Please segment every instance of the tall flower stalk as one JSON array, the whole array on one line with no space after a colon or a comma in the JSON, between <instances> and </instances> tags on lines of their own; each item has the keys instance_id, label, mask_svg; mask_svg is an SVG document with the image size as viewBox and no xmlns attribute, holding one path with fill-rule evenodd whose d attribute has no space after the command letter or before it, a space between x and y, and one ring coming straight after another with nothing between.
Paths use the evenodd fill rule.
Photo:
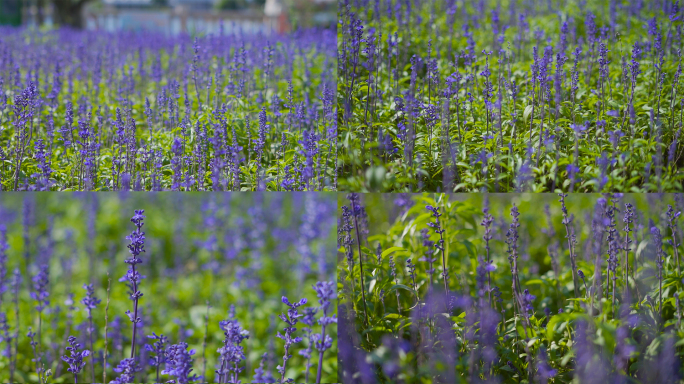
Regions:
<instances>
[{"instance_id":1,"label":"tall flower stalk","mask_svg":"<svg viewBox=\"0 0 684 384\"><path fill-rule=\"evenodd\" d=\"M94 350L93 343L93 333L94 329L93 324L92 310L96 308L101 301L95 297L94 293L94 289L92 284L86 284L82 287L86 290L86 295L82 302L86 309L88 313L88 333L89 337L90 349L92 351ZM95 383L95 373L94 362L91 368L91 383Z\"/></svg>"},{"instance_id":2,"label":"tall flower stalk","mask_svg":"<svg viewBox=\"0 0 684 384\"><path fill-rule=\"evenodd\" d=\"M330 305L335 293L334 288L334 282L317 282L313 287L316 292L320 306L320 310L322 314L318 321L321 326L321 333L313 335L316 348L319 352L319 356L316 383L320 384L322 375L324 352L332 347L332 338L326 334L326 329L329 325L338 323L335 315L329 316Z\"/></svg>"},{"instance_id":3,"label":"tall flower stalk","mask_svg":"<svg viewBox=\"0 0 684 384\"><path fill-rule=\"evenodd\" d=\"M298 318L304 316L298 312L298 308L306 303L307 299L302 299L298 302L292 303L284 296L282 298L282 302L289 307L286 315L281 313L278 317L288 325L283 330L284 334L277 333L277 337L284 340L285 344L284 349L285 349L285 353L283 357L283 364L278 366L277 369L281 376L279 383L290 383L295 382L291 379L285 379L285 377L287 362L291 357L290 352L290 347L294 344L302 341L302 337L293 337L294 333L297 329L295 326L298 322Z\"/></svg>"},{"instance_id":4,"label":"tall flower stalk","mask_svg":"<svg viewBox=\"0 0 684 384\"><path fill-rule=\"evenodd\" d=\"M13 273L12 285L13 299L15 318L17 326L16 327L14 337L14 348L15 352L18 351L19 330L20 318L19 293L22 283L22 276L19 268L16 268ZM17 362L17 353L15 353L14 360L10 362L10 382L13 382L14 374L16 370Z\"/></svg>"},{"instance_id":5,"label":"tall flower stalk","mask_svg":"<svg viewBox=\"0 0 684 384\"><path fill-rule=\"evenodd\" d=\"M420 260L428 263L428 267L425 272L426 272L429 278L428 294L432 293L433 283L433 277L435 270L434 263L437 259L434 255L434 242L429 239L429 228L424 228L420 230L422 240L422 244L426 249L424 256Z\"/></svg>"},{"instance_id":6,"label":"tall flower stalk","mask_svg":"<svg viewBox=\"0 0 684 384\"><path fill-rule=\"evenodd\" d=\"M10 328L8 323L6 314L1 312L0 313L0 343L5 343L5 347L3 351L4 356L7 356L10 366L11 366L13 360L12 353L12 341L13 337L9 331Z\"/></svg>"},{"instance_id":7,"label":"tall flower stalk","mask_svg":"<svg viewBox=\"0 0 684 384\"><path fill-rule=\"evenodd\" d=\"M309 307L304 309L304 315L302 318L301 322L307 326L302 329L306 332L306 336L308 340L307 348L299 351L299 354L306 359L305 370L305 382L309 383L309 377L311 365L311 360L313 349L313 343L314 345L313 336L313 328L315 320L315 316L318 308L313 307Z\"/></svg>"},{"instance_id":8,"label":"tall flower stalk","mask_svg":"<svg viewBox=\"0 0 684 384\"><path fill-rule=\"evenodd\" d=\"M620 249L618 232L616 226L616 222L615 218L616 212L616 208L612 205L608 205L605 213L608 220L608 224L606 230L608 234L607 238L608 250L606 291L609 292L611 281L612 283L612 305L613 311L615 311L616 297L616 286L618 270L618 254Z\"/></svg>"},{"instance_id":9,"label":"tall flower stalk","mask_svg":"<svg viewBox=\"0 0 684 384\"><path fill-rule=\"evenodd\" d=\"M677 269L677 273L678 277L681 273L680 268L680 262L678 254L678 250L679 244L677 240L677 220L681 214L681 211L677 211L676 214L672 205L668 205L667 215L668 219L668 226L670 230L672 238L671 245L672 245Z\"/></svg>"},{"instance_id":10,"label":"tall flower stalk","mask_svg":"<svg viewBox=\"0 0 684 384\"><path fill-rule=\"evenodd\" d=\"M623 219L625 236L622 247L624 251L624 280L626 296L629 292L629 272L630 268L629 259L629 254L631 250L631 245L632 241L630 236L633 229L629 226L633 223L635 214L633 205L629 203L625 203L625 211Z\"/></svg>"},{"instance_id":11,"label":"tall flower stalk","mask_svg":"<svg viewBox=\"0 0 684 384\"><path fill-rule=\"evenodd\" d=\"M158 335L153 332L152 335L147 335L148 339L155 340L155 341L152 345L146 344L145 349L149 352L155 354L150 359L150 365L154 366L156 371L156 379L155 383L160 383L160 369L162 365L166 361L165 356L165 347L168 342L168 338L162 334Z\"/></svg>"},{"instance_id":12,"label":"tall flower stalk","mask_svg":"<svg viewBox=\"0 0 684 384\"><path fill-rule=\"evenodd\" d=\"M399 285L397 270L393 255L390 255L389 258L390 276L391 274L393 281L395 285ZM395 289L395 293L397 301L397 313L401 315L402 309L400 302L400 295L398 289Z\"/></svg>"},{"instance_id":13,"label":"tall flower stalk","mask_svg":"<svg viewBox=\"0 0 684 384\"><path fill-rule=\"evenodd\" d=\"M444 237L443 235L446 230L441 227L440 218L443 214L439 212L439 209L429 205L425 206L428 211L432 212L432 217L434 217L435 222L429 222L428 226L434 229L435 233L439 235L441 239L434 246L441 252L442 260L442 264L443 270L442 274L446 296L449 297L449 290L448 281L449 277L448 272L446 261L445 246Z\"/></svg>"},{"instance_id":14,"label":"tall flower stalk","mask_svg":"<svg viewBox=\"0 0 684 384\"><path fill-rule=\"evenodd\" d=\"M364 310L364 321L367 327L369 325L367 304L366 301L365 288L363 264L363 258L361 248L361 237L359 225L360 221L359 219L363 212L363 208L360 204L360 195L357 193L351 193L346 196L350 202L351 211L354 221L354 227L356 235L356 240L359 257L361 291Z\"/></svg>"},{"instance_id":15,"label":"tall flower stalk","mask_svg":"<svg viewBox=\"0 0 684 384\"><path fill-rule=\"evenodd\" d=\"M35 341L35 336L37 335L33 331L32 327L28 327L28 332L26 336L30 339L30 343L34 358L31 360L35 362L35 368L37 376L38 374L39 382L42 384L43 382L41 370L42 371L40 364L40 355L37 349L38 342Z\"/></svg>"},{"instance_id":16,"label":"tall flower stalk","mask_svg":"<svg viewBox=\"0 0 684 384\"><path fill-rule=\"evenodd\" d=\"M127 272L125 279L130 282L132 289L131 299L134 301L134 310L132 314L128 309L126 313L133 324L132 341L130 356L131 360L134 356L135 352L137 329L137 324L142 321L138 315L138 310L139 300L143 295L138 289L138 285L141 280L141 275L136 269L136 265L143 262L138 256L145 252L144 246L145 240L145 233L141 230L144 224L143 220L146 216L143 216L144 210L135 210L135 214L131 219L136 228L126 239L131 241L128 247L131 257L125 260L126 264L130 265L130 269Z\"/></svg>"},{"instance_id":17,"label":"tall flower stalk","mask_svg":"<svg viewBox=\"0 0 684 384\"><path fill-rule=\"evenodd\" d=\"M49 286L49 266L47 263L41 265L39 271L33 278L33 291L31 292L31 296L36 302L36 306L35 308L38 313L38 335L36 361L42 365L42 333L43 311L50 305L48 288Z\"/></svg>"},{"instance_id":18,"label":"tall flower stalk","mask_svg":"<svg viewBox=\"0 0 684 384\"><path fill-rule=\"evenodd\" d=\"M493 237L492 232L492 225L494 221L493 216L489 212L489 204L488 199L489 198L485 197L485 205L483 209L483 214L484 216L481 224L484 228L484 232L483 239L485 242L485 258L487 273L487 292L489 301L489 305L492 306L491 289L491 272L492 268L490 266L491 261L490 254L490 241Z\"/></svg>"},{"instance_id":19,"label":"tall flower stalk","mask_svg":"<svg viewBox=\"0 0 684 384\"><path fill-rule=\"evenodd\" d=\"M249 332L243 329L239 322L235 317L235 308L231 307L230 313L228 319L220 322L220 327L224 333L224 344L218 351L220 354L220 370L217 371L219 383L227 382L232 383L238 383L238 375L244 368L240 367L240 363L245 359L244 348L241 344L245 339L249 338Z\"/></svg>"},{"instance_id":20,"label":"tall flower stalk","mask_svg":"<svg viewBox=\"0 0 684 384\"><path fill-rule=\"evenodd\" d=\"M351 284L351 288L352 302L354 306L356 310L356 303L354 269L354 258L352 230L354 226L352 223L352 210L347 206L343 206L341 219L338 228L338 245L343 246L345 251Z\"/></svg>"},{"instance_id":21,"label":"tall flower stalk","mask_svg":"<svg viewBox=\"0 0 684 384\"><path fill-rule=\"evenodd\" d=\"M658 279L659 287L658 291L659 301L658 309L659 319L662 320L662 290L663 278L664 254L662 236L659 228L651 221L650 226L650 232L653 238L654 243L656 250L656 263L658 270Z\"/></svg>"},{"instance_id":22,"label":"tall flower stalk","mask_svg":"<svg viewBox=\"0 0 684 384\"><path fill-rule=\"evenodd\" d=\"M514 205L511 210L512 221L506 234L506 239L508 258L510 266L512 285L512 294L514 297L515 304L517 304L518 314L526 316L527 312L522 301L523 296L521 290L518 274L518 242L519 236L518 229L520 225L518 220L519 214L518 208Z\"/></svg>"},{"instance_id":23,"label":"tall flower stalk","mask_svg":"<svg viewBox=\"0 0 684 384\"><path fill-rule=\"evenodd\" d=\"M74 376L74 382L78 384L78 374L82 371L86 364L86 362L82 359L90 355L90 351L88 350L79 351L81 345L76 342L76 338L73 336L69 336L68 340L69 346L65 349L70 352L70 356L62 356L62 359L69 365L68 372L72 372Z\"/></svg>"},{"instance_id":24,"label":"tall flower stalk","mask_svg":"<svg viewBox=\"0 0 684 384\"><path fill-rule=\"evenodd\" d=\"M568 246L573 276L574 293L576 298L580 297L579 288L579 282L577 278L577 269L575 251L576 238L572 226L572 224L574 217L568 214L568 211L566 206L565 199L568 195L563 193L559 194L563 218L562 223L564 225L566 232L566 238L568 242Z\"/></svg>"}]
</instances>

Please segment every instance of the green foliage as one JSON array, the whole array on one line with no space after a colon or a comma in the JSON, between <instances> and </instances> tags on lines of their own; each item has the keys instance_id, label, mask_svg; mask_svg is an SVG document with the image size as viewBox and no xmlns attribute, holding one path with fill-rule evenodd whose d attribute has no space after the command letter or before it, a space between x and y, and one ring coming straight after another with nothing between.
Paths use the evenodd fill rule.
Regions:
<instances>
[{"instance_id":1,"label":"green foliage","mask_svg":"<svg viewBox=\"0 0 684 384\"><path fill-rule=\"evenodd\" d=\"M391 195L367 194L363 196L368 232L361 239L361 256L352 237L353 265L343 258L338 263L340 315L352 336L341 338L340 351L353 350L354 355L341 354L341 376L347 380L366 366L380 382L432 383L445 382L546 382L543 375L554 369L553 383L586 382L672 382L684 372L682 309L676 297L684 293L680 268L682 223L676 220L673 238L666 212L670 204L676 213L684 208L684 200L667 195L641 195L609 196L574 194L565 198L568 214L573 216L568 228L572 236L567 238L561 206L555 194L513 194L501 195L453 194ZM616 280L606 278L610 221L606 222L609 206L621 209L614 222L620 237ZM435 221L426 208L427 204L439 208L444 240L445 264L439 250L425 245L422 230L429 228L427 240L437 242L440 237L427 224ZM636 210L628 253L630 269L626 272L623 216L626 202L634 205ZM511 210L514 205L519 211L516 268L511 263ZM663 238L662 290L659 281L658 258L650 226L660 228ZM493 216L488 251L484 237L483 210L485 206ZM577 267L586 276L586 285L578 278L574 281L569 238L577 241L572 245ZM525 289L534 297L528 319L519 308ZM452 301L434 299L444 292L442 273L447 272ZM488 341L482 323L495 323L492 339ZM361 290L365 290L368 324L365 320ZM487 274L483 268L488 258L496 268ZM360 285L361 275L359 257L363 258L364 287ZM434 272L430 275L428 257L435 257ZM514 269L521 294L514 294ZM411 276L408 259L416 265L415 277ZM396 265L396 278L391 274L390 257ZM338 207L349 203L340 195ZM347 245L343 242L339 252L345 255ZM495 357L485 353L491 346ZM575 295L575 281L580 291ZM676 251L670 240L678 244Z\"/></svg>"}]
</instances>

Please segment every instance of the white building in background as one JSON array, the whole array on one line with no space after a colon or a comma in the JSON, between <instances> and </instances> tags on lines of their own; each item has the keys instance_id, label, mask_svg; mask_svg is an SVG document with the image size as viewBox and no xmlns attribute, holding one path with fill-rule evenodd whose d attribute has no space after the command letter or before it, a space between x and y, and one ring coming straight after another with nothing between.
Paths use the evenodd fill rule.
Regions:
<instances>
[{"instance_id":1,"label":"white building in background","mask_svg":"<svg viewBox=\"0 0 684 384\"><path fill-rule=\"evenodd\" d=\"M102 29L110 31L121 30L153 30L173 35L182 33L217 34L223 23L223 30L228 33L238 30L248 33L260 32L265 33L277 32L282 33L287 32L291 29L293 17L298 19L297 25L336 25L336 0L266 0L262 9L251 7L245 9L229 11L221 11L216 9L221 0L100 0L85 10L86 29ZM253 5L255 0L245 0Z\"/></svg>"},{"instance_id":2,"label":"white building in background","mask_svg":"<svg viewBox=\"0 0 684 384\"><path fill-rule=\"evenodd\" d=\"M262 9L253 6L242 10L220 11L216 9L221 0L97 0L87 4L83 12L85 28L93 30L151 30L173 35L183 33L215 34L219 32L221 24L227 33L237 30L247 32L288 32L294 24L300 26L334 26L336 22L336 8L337 0L243 0L253 5L258 1L265 1ZM0 0L0 11L4 10L1 5L15 1L21 4L21 16L13 22L31 26L41 24L49 26L53 24L53 9L51 1L46 0L43 7L39 9L37 0ZM0 23L6 19L0 13Z\"/></svg>"},{"instance_id":3,"label":"white building in background","mask_svg":"<svg viewBox=\"0 0 684 384\"><path fill-rule=\"evenodd\" d=\"M237 11L219 11L214 9L218 0L167 0L167 6L160 7L152 0L102 0L104 7L92 7L86 11L86 28L91 29L102 29L110 31L123 30L152 30L174 35L182 33L213 34L218 34L223 23L223 30L227 33L240 30L246 33L270 33L274 30L265 19L263 12L248 9Z\"/></svg>"},{"instance_id":4,"label":"white building in background","mask_svg":"<svg viewBox=\"0 0 684 384\"><path fill-rule=\"evenodd\" d=\"M290 27L288 19L282 0L266 0L264 8L264 22L269 29L277 31L282 33L287 31Z\"/></svg>"},{"instance_id":5,"label":"white building in background","mask_svg":"<svg viewBox=\"0 0 684 384\"><path fill-rule=\"evenodd\" d=\"M266 0L264 10L265 15L268 17L276 17L282 14L284 10L282 2L279 0Z\"/></svg>"}]
</instances>

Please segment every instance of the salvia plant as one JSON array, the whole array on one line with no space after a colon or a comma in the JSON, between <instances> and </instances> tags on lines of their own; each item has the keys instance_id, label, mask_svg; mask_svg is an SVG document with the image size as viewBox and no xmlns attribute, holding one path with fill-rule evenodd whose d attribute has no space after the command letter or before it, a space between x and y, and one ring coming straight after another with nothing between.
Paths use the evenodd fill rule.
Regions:
<instances>
[{"instance_id":1,"label":"salvia plant","mask_svg":"<svg viewBox=\"0 0 684 384\"><path fill-rule=\"evenodd\" d=\"M77 342L75 336L69 336L68 339L69 346L65 349L70 352L70 356L62 356L62 358L69 366L68 371L73 373L74 377L74 382L78 384L78 375L85 366L86 364L85 357L89 356L89 350L78 351L81 345Z\"/></svg>"},{"instance_id":2,"label":"salvia plant","mask_svg":"<svg viewBox=\"0 0 684 384\"><path fill-rule=\"evenodd\" d=\"M338 123L340 130L340 190L410 192L428 191L487 192L682 192L682 108L684 101L681 82L682 20L679 0L550 2L541 0L408 2L391 0L344 0L339 3L338 32Z\"/></svg>"},{"instance_id":3,"label":"salvia plant","mask_svg":"<svg viewBox=\"0 0 684 384\"><path fill-rule=\"evenodd\" d=\"M335 190L337 185L337 128L335 118L335 33L330 30L301 30L288 34L252 34L222 27L217 33L203 36L168 36L152 33L20 29L4 27L0 30L0 150L0 187L4 190L54 191L81 190L191 191L206 190L229 191L254 190L306 191Z\"/></svg>"},{"instance_id":4,"label":"salvia plant","mask_svg":"<svg viewBox=\"0 0 684 384\"><path fill-rule=\"evenodd\" d=\"M27 383L93 382L116 383L232 383L337 382L337 315L333 240L336 202L332 194L310 193L274 194L132 194L120 193L51 194L4 194L0 196L0 382ZM285 297L298 297L295 303Z\"/></svg>"},{"instance_id":5,"label":"salvia plant","mask_svg":"<svg viewBox=\"0 0 684 384\"><path fill-rule=\"evenodd\" d=\"M366 213L368 231L358 242L341 241L338 251L347 256L338 264L340 325L339 359L342 383L681 383L684 378L684 357L680 346L684 337L680 300L684 287L684 277L678 269L682 230L679 217L684 205L684 196L657 194L522 194L511 195L465 194L419 194L404 196L369 194L353 201ZM340 215L349 213L349 200L339 196ZM414 200L408 211L396 210L392 205L406 206L406 198ZM447 277L445 287L438 275Z\"/></svg>"}]
</instances>

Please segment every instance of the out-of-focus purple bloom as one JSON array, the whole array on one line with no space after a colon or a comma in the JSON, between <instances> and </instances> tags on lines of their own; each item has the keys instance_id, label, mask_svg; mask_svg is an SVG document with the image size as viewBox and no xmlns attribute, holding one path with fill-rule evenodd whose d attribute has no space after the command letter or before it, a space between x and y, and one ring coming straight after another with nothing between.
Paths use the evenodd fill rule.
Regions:
<instances>
[{"instance_id":1,"label":"out-of-focus purple bloom","mask_svg":"<svg viewBox=\"0 0 684 384\"><path fill-rule=\"evenodd\" d=\"M94 295L94 289L92 284L84 284L83 288L86 289L86 295L81 301L85 308L89 310L95 309L101 302L101 300L97 299Z\"/></svg>"},{"instance_id":2,"label":"out-of-focus purple bloom","mask_svg":"<svg viewBox=\"0 0 684 384\"><path fill-rule=\"evenodd\" d=\"M268 357L268 353L264 353L261 357L259 367L255 369L255 372L251 383L269 383L273 382L269 374L267 374L264 368L264 362Z\"/></svg>"},{"instance_id":3,"label":"out-of-focus purple bloom","mask_svg":"<svg viewBox=\"0 0 684 384\"><path fill-rule=\"evenodd\" d=\"M38 273L33 277L33 290L30 294L31 298L35 300L37 304L35 308L38 312L42 312L44 309L50 305L48 287L49 289L49 266L46 264L42 264L39 269Z\"/></svg>"},{"instance_id":4,"label":"out-of-focus purple bloom","mask_svg":"<svg viewBox=\"0 0 684 384\"><path fill-rule=\"evenodd\" d=\"M554 369L549 365L546 351L543 347L539 353L537 357L537 372L541 380L541 383L547 383L549 379L550 379L556 376L558 372L556 369Z\"/></svg>"},{"instance_id":5,"label":"out-of-focus purple bloom","mask_svg":"<svg viewBox=\"0 0 684 384\"><path fill-rule=\"evenodd\" d=\"M521 297L522 305L523 309L527 312L532 312L534 311L533 302L536 298L536 296L531 294L530 294L528 289L525 289Z\"/></svg>"}]
</instances>

